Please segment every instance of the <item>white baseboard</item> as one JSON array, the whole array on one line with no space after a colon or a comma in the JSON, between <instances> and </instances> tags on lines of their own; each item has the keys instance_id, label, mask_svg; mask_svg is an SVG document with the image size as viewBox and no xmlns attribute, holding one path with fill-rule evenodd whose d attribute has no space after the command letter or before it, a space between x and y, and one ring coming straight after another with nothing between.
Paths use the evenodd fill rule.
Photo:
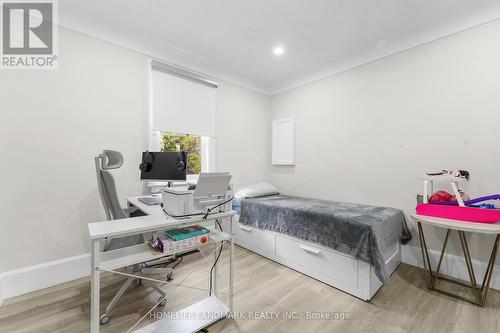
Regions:
<instances>
[{"instance_id":1,"label":"white baseboard","mask_svg":"<svg viewBox=\"0 0 500 333\"><path fill-rule=\"evenodd\" d=\"M450 254L445 254L440 271L441 274L445 275L466 281L470 281L469 275L467 269L464 257ZM422 253L420 247L414 246L402 246L402 262L414 266L423 267ZM487 263L472 259L474 272L478 283L482 283L482 280L487 267ZM500 265L495 265L490 287L497 290L500 290L500 275L499 273ZM434 268L435 270L439 259L440 252L435 250L429 249L429 255L433 270Z\"/></svg>"},{"instance_id":2,"label":"white baseboard","mask_svg":"<svg viewBox=\"0 0 500 333\"><path fill-rule=\"evenodd\" d=\"M23 268L7 272L0 274L0 306L4 300L34 291L42 289L90 275L90 253L80 255L38 265ZM446 254L442 264L441 273L450 276L467 281L469 280L464 258L456 255ZM423 267L421 252L420 248L415 246L401 246L402 262L414 266ZM480 282L486 269L487 263L473 259L474 270ZM495 265L491 285L493 289L500 290L500 265ZM439 252L434 250L429 250L429 256L434 268L436 267L439 256Z\"/></svg>"},{"instance_id":3,"label":"white baseboard","mask_svg":"<svg viewBox=\"0 0 500 333\"><path fill-rule=\"evenodd\" d=\"M10 271L0 274L0 305L3 300L66 282L90 275L90 254L84 254L76 256L32 266L26 267Z\"/></svg>"}]
</instances>

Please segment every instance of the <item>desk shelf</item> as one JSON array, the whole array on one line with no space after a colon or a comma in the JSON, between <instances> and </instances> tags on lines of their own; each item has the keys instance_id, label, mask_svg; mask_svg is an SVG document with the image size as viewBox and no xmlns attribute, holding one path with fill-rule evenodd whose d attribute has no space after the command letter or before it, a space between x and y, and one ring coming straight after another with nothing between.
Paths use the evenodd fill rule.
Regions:
<instances>
[{"instance_id":1,"label":"desk shelf","mask_svg":"<svg viewBox=\"0 0 500 333\"><path fill-rule=\"evenodd\" d=\"M217 272L218 265L214 265L212 295L178 312L176 316L182 319L190 314L202 313L207 314L201 318L192 319L192 317L182 320L161 320L143 328L138 332L195 332L227 316L233 310L234 266L233 268L234 251L233 218L236 212L232 211L219 212L205 216L201 215L183 219L178 219L165 216L160 206L147 206L143 204L136 198L127 198L129 208L134 207L144 212L147 216L128 218L117 220L93 223L88 224L91 248L91 332L96 333L100 332L100 271L110 271L120 274L117 269L145 262L153 261L176 254L180 254L191 250L188 248L169 253L154 252L147 243L140 244L106 252L102 252L102 243L107 239L120 238L133 235L145 234L162 230L167 230L198 225L203 225L210 228L209 241L217 243L229 241L229 294L228 305L226 305L217 298L218 283ZM229 218L228 234L215 228L216 219L222 221ZM199 245L195 246L192 250L200 249ZM209 316L215 312L219 316ZM207 225L213 222L213 228ZM218 255L214 253L214 258Z\"/></svg>"},{"instance_id":2,"label":"desk shelf","mask_svg":"<svg viewBox=\"0 0 500 333\"><path fill-rule=\"evenodd\" d=\"M159 259L165 257L172 256L180 252L178 251L164 253L156 252L152 249L148 243L145 243L136 245L101 253L101 258L99 268L101 270L109 271L124 267L133 265L137 263L146 262ZM212 231L208 234L209 240L216 242L228 241L232 238L229 234L219 231ZM186 252L191 250L195 250L199 247L185 248L181 252Z\"/></svg>"}]
</instances>

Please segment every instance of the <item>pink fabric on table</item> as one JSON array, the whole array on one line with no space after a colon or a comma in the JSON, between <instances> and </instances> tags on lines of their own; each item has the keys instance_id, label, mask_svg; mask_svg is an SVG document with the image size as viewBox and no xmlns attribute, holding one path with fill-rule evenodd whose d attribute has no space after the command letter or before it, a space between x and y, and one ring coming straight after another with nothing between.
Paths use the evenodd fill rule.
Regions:
<instances>
[{"instance_id":1,"label":"pink fabric on table","mask_svg":"<svg viewBox=\"0 0 500 333\"><path fill-rule=\"evenodd\" d=\"M481 223L495 223L500 221L500 210L470 207L453 206L430 204L418 204L416 208L416 213L419 215L463 221Z\"/></svg>"}]
</instances>

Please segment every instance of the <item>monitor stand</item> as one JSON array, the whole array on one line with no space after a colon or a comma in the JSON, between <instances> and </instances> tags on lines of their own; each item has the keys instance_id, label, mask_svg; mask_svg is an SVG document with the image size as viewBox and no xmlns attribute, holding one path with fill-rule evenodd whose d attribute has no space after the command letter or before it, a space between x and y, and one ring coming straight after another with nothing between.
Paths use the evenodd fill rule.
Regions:
<instances>
[{"instance_id":1,"label":"monitor stand","mask_svg":"<svg viewBox=\"0 0 500 333\"><path fill-rule=\"evenodd\" d=\"M172 187L173 183L169 180L166 185L161 188L160 191L151 194L151 195L143 197L138 198L139 201L149 206L152 206L161 204L162 200L161 193L163 189L168 187Z\"/></svg>"}]
</instances>

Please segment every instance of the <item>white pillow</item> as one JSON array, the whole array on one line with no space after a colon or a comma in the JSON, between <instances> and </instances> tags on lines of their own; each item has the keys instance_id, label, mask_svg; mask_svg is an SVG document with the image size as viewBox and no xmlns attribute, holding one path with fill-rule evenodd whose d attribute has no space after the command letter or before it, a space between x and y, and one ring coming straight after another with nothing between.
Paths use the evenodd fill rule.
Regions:
<instances>
[{"instance_id":1,"label":"white pillow","mask_svg":"<svg viewBox=\"0 0 500 333\"><path fill-rule=\"evenodd\" d=\"M275 195L280 194L280 190L273 185L269 183L265 182L260 182L245 186L239 188L233 196L239 199L260 197L271 195Z\"/></svg>"}]
</instances>

